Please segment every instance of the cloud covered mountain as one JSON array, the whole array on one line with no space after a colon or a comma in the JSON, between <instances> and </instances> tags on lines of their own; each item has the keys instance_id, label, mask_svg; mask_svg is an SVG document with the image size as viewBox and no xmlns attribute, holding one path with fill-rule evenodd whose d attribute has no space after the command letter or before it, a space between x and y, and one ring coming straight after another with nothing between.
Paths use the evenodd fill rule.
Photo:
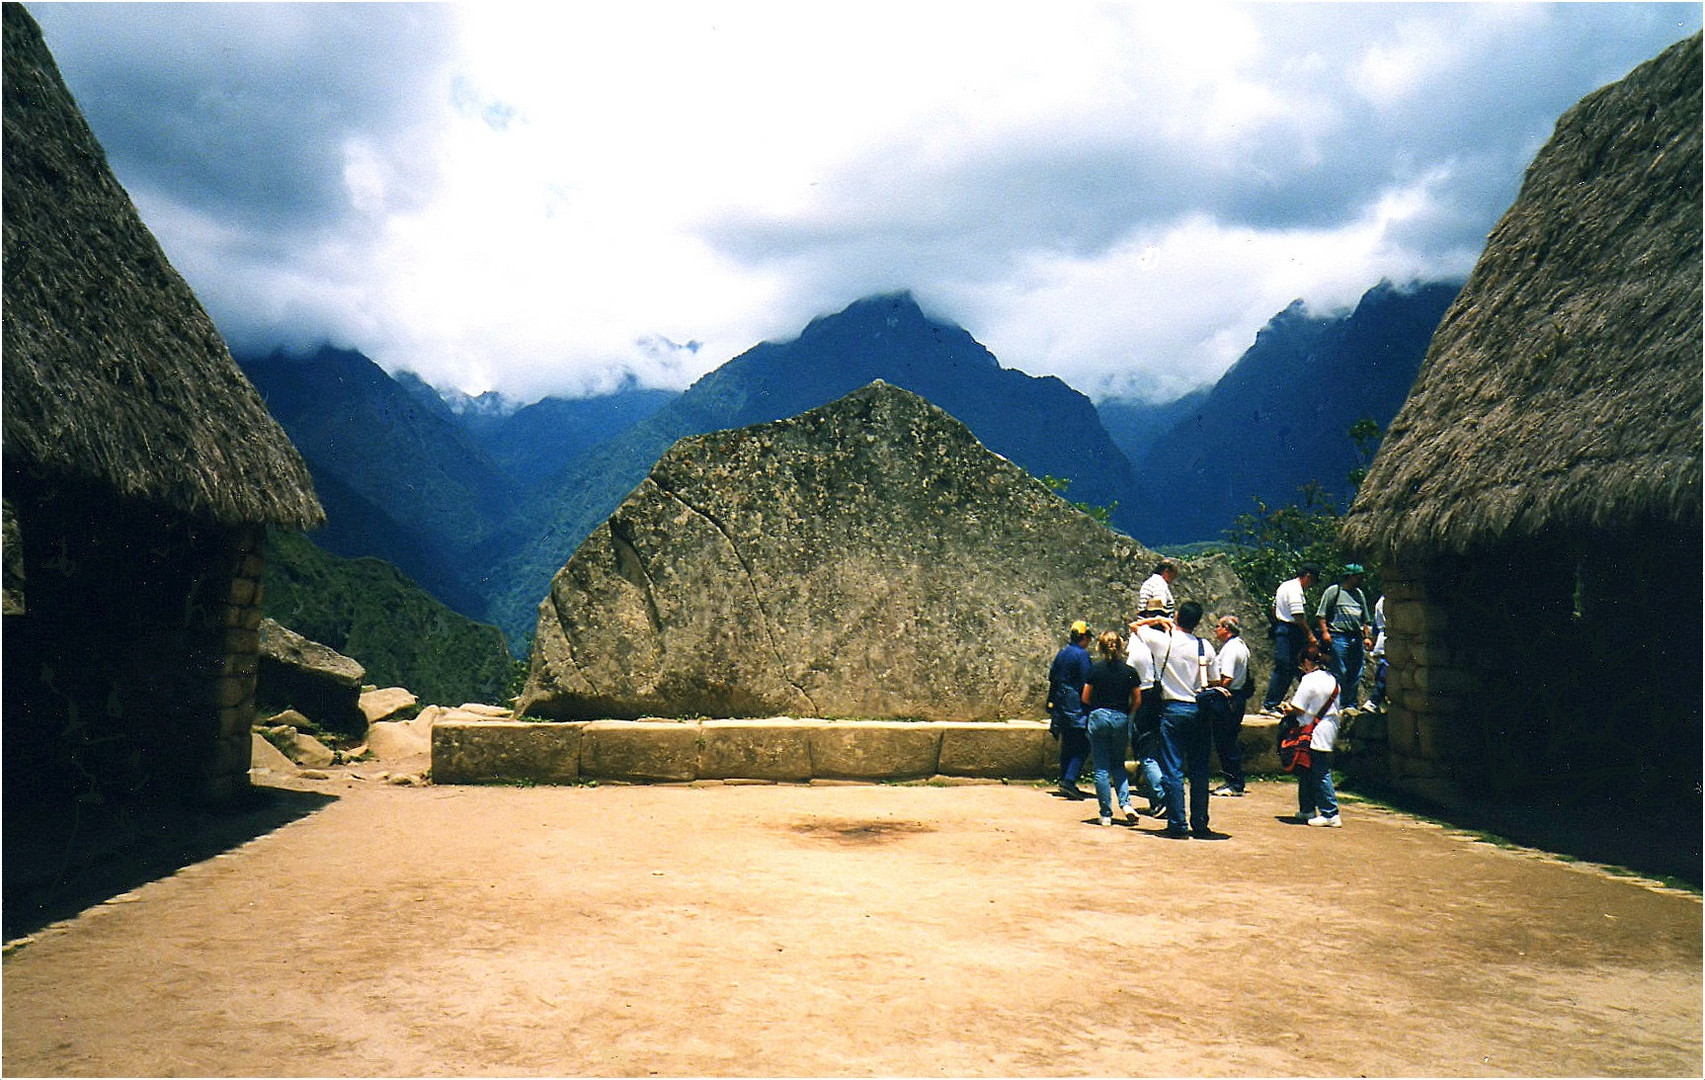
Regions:
<instances>
[{"instance_id":1,"label":"cloud covered mountain","mask_svg":"<svg viewBox=\"0 0 1705 1080\"><path fill-rule=\"evenodd\" d=\"M1421 284L1405 290L1384 282L1367 292L1350 315L1314 317L1300 300L1269 320L1252 345L1203 398L1153 444L1139 462L1139 473L1158 494L1145 515L1144 543L1173 544L1219 539L1238 514L1255 509L1254 498L1282 506L1294 500L1298 488L1313 480L1338 497L1341 509L1353 492L1348 477L1359 461L1348 428L1363 417L1387 427L1407 396L1437 325L1462 286L1458 282Z\"/></svg>"},{"instance_id":2,"label":"cloud covered mountain","mask_svg":"<svg viewBox=\"0 0 1705 1080\"><path fill-rule=\"evenodd\" d=\"M1435 283L1404 290L1382 283L1347 316L1313 316L1300 300L1272 319L1245 355L1216 385L1165 405L1105 401L1100 409L1056 377L1038 378L1005 368L961 327L930 318L906 292L873 297L812 321L794 340L756 344L680 393L632 388L586 400L548 399L523 407L494 399L449 399L406 371L393 378L359 354L327 349L300 359L276 354L240 361L309 462L331 521L314 540L335 555L385 558L459 612L498 624L517 648L530 632L550 578L679 438L791 417L880 379L917 393L966 424L984 444L1035 475L1070 479L1069 500L1114 508L1112 523L1148 545L1216 540L1256 498L1284 504L1309 480L1347 496L1347 474L1357 462L1347 428L1363 416L1387 425L1407 393L1434 328L1459 286Z\"/></svg>"}]
</instances>

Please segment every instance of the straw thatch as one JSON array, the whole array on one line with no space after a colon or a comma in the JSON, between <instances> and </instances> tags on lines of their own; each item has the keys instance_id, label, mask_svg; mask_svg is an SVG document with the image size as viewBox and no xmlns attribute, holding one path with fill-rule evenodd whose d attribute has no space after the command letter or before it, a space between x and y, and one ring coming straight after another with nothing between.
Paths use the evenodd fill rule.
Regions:
<instances>
[{"instance_id":1,"label":"straw thatch","mask_svg":"<svg viewBox=\"0 0 1705 1080\"><path fill-rule=\"evenodd\" d=\"M33 19L15 2L4 4L4 175L3 438L7 474L94 483L128 497L164 504L192 517L229 525L259 522L308 529L324 519L303 461L233 361L212 322L143 223L68 91Z\"/></svg>"},{"instance_id":2,"label":"straw thatch","mask_svg":"<svg viewBox=\"0 0 1705 1080\"><path fill-rule=\"evenodd\" d=\"M1465 553L1499 539L1558 529L1569 534L1649 521L1698 522L1701 502L1701 41L1697 34L1568 110L1528 171L1520 195L1494 231L1472 276L1437 330L1421 371L1346 519L1344 539L1353 550L1375 558L1442 552Z\"/></svg>"}]
</instances>

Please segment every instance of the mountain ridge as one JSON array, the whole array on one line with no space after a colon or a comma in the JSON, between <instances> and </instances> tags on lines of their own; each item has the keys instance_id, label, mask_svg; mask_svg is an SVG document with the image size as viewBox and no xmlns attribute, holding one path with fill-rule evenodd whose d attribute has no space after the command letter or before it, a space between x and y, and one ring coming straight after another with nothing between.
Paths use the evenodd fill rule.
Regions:
<instances>
[{"instance_id":1,"label":"mountain ridge","mask_svg":"<svg viewBox=\"0 0 1705 1080\"><path fill-rule=\"evenodd\" d=\"M492 618L514 637L531 629L534 611L553 574L679 438L780 420L831 401L879 379L920 395L960 420L991 448L1039 477L1047 474L1072 480L1071 499L1113 508L1112 521L1128 531L1144 501L1133 468L1102 427L1092 401L1054 376L1037 377L1005 367L964 328L928 318L908 291L863 298L839 312L813 318L795 339L760 343L708 373L652 415L574 461L539 490L554 493L542 521L526 512L512 518L480 553L481 561L494 565Z\"/></svg>"}]
</instances>

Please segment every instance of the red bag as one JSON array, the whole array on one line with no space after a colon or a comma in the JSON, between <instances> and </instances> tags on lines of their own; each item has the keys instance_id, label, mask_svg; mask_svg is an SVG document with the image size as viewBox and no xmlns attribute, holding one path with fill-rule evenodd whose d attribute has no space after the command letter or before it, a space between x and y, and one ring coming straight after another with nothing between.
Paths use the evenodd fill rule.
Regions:
<instances>
[{"instance_id":1,"label":"red bag","mask_svg":"<svg viewBox=\"0 0 1705 1080\"><path fill-rule=\"evenodd\" d=\"M1308 768L1312 762L1310 743L1315 724L1301 725L1294 719L1288 718L1282 722L1279 737L1278 754L1281 766L1287 774Z\"/></svg>"},{"instance_id":2,"label":"red bag","mask_svg":"<svg viewBox=\"0 0 1705 1080\"><path fill-rule=\"evenodd\" d=\"M1295 719L1288 717L1280 721L1278 754L1281 766L1288 774L1310 767L1312 763L1310 744L1312 733L1319 721L1319 716L1330 709L1338 694L1336 686L1324 704L1307 725L1302 725Z\"/></svg>"}]
</instances>

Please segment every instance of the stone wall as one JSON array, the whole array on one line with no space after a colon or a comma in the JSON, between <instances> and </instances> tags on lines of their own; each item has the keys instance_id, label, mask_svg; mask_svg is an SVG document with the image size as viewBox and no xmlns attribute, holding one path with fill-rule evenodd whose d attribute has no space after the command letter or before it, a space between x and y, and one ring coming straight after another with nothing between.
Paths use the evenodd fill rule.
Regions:
<instances>
[{"instance_id":1,"label":"stone wall","mask_svg":"<svg viewBox=\"0 0 1705 1080\"><path fill-rule=\"evenodd\" d=\"M229 528L190 519L158 505L121 500L92 487L8 474L22 565L22 602L6 617L4 758L7 804L73 801L82 808L118 808L138 799L224 800L246 788L256 660L254 654L263 555L258 527Z\"/></svg>"},{"instance_id":2,"label":"stone wall","mask_svg":"<svg viewBox=\"0 0 1705 1080\"><path fill-rule=\"evenodd\" d=\"M247 787L251 752L251 731L255 718L255 694L259 660L259 628L264 587L264 530L257 527L235 530L228 536L218 566L229 570L230 585L222 616L224 656L213 694L217 718L213 749L200 795L215 801L232 797Z\"/></svg>"},{"instance_id":3,"label":"stone wall","mask_svg":"<svg viewBox=\"0 0 1705 1080\"><path fill-rule=\"evenodd\" d=\"M1541 536L1470 558L1447 556L1385 567L1388 715L1350 726L1347 769L1444 802L1467 796L1556 803L1599 801L1618 787L1647 799L1679 795L1696 801L1700 769L1701 624L1699 617L1700 541L1696 530L1652 524L1604 535Z\"/></svg>"},{"instance_id":4,"label":"stone wall","mask_svg":"<svg viewBox=\"0 0 1705 1080\"><path fill-rule=\"evenodd\" d=\"M736 780L779 782L834 780L874 782L944 777L1025 780L1057 777L1059 748L1042 721L974 722L897 722L775 718L726 720L610 720L553 722L440 719L432 727L432 779L437 784L523 782L561 785L599 779L643 783ZM1247 717L1240 743L1248 773L1278 772L1274 719Z\"/></svg>"}]
</instances>

